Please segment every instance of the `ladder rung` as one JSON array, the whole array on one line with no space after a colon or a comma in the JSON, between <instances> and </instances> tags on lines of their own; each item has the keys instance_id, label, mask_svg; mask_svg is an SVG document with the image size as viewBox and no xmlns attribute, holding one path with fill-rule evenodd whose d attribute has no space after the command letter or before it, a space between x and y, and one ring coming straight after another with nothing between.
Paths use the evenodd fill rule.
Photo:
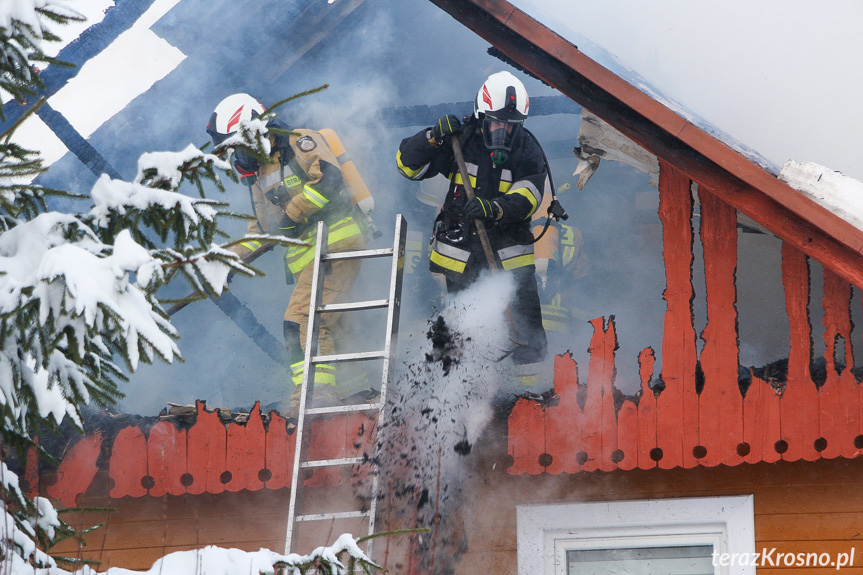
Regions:
<instances>
[{"instance_id":1,"label":"ladder rung","mask_svg":"<svg viewBox=\"0 0 863 575\"><path fill-rule=\"evenodd\" d=\"M368 352L358 352L342 354L338 354L325 356L313 356L310 361L313 364L355 361L359 361L373 359L384 359L388 356L385 351L372 351Z\"/></svg>"},{"instance_id":2,"label":"ladder rung","mask_svg":"<svg viewBox=\"0 0 863 575\"><path fill-rule=\"evenodd\" d=\"M307 521L337 519L354 518L367 517L371 514L367 511L353 511L349 512L340 512L304 515L298 515L295 519L296 522Z\"/></svg>"},{"instance_id":3,"label":"ladder rung","mask_svg":"<svg viewBox=\"0 0 863 575\"><path fill-rule=\"evenodd\" d=\"M339 303L322 305L318 307L318 311L323 312L346 311L357 311L361 310L385 308L389 306L389 299L381 299L377 300L372 300L348 303Z\"/></svg>"},{"instance_id":4,"label":"ladder rung","mask_svg":"<svg viewBox=\"0 0 863 575\"><path fill-rule=\"evenodd\" d=\"M305 415L316 415L338 413L344 413L362 411L366 411L379 410L384 406L378 401L377 403L373 403L350 405L340 405L327 407L313 408L309 408L305 410Z\"/></svg>"},{"instance_id":5,"label":"ladder rung","mask_svg":"<svg viewBox=\"0 0 863 575\"><path fill-rule=\"evenodd\" d=\"M359 259L378 257L391 256L394 252L393 248L383 248L379 249L362 250L347 252L340 252L324 254L322 256L322 261L325 261Z\"/></svg>"},{"instance_id":6,"label":"ladder rung","mask_svg":"<svg viewBox=\"0 0 863 575\"><path fill-rule=\"evenodd\" d=\"M301 468L312 468L336 466L349 465L356 465L368 461L363 458L357 457L355 458L346 458L322 460L316 460L306 461L301 464Z\"/></svg>"}]
</instances>

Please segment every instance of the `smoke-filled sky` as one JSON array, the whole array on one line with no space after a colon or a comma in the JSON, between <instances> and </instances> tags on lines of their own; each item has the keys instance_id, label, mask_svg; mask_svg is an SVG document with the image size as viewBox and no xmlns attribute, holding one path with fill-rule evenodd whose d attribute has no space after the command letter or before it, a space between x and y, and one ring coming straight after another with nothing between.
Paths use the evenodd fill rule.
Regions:
<instances>
[{"instance_id":1,"label":"smoke-filled sky","mask_svg":"<svg viewBox=\"0 0 863 575\"><path fill-rule=\"evenodd\" d=\"M816 3L804 0L728 0L721 2L607 0L602 2L581 0L511 0L514 4L577 45L587 55L626 77L626 67L645 79L652 88L678 104L691 117L700 117L756 152L780 169L788 159L814 162L863 180L863 118L859 104L863 71L863 37L860 33L863 4L854 0L838 0Z\"/></svg>"}]
</instances>

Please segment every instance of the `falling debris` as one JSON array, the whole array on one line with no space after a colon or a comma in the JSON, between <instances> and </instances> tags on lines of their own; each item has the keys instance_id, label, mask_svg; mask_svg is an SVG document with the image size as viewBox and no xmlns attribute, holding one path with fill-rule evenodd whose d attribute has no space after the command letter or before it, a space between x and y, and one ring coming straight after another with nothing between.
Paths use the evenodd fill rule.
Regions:
<instances>
[{"instance_id":1,"label":"falling debris","mask_svg":"<svg viewBox=\"0 0 863 575\"><path fill-rule=\"evenodd\" d=\"M432 363L441 362L444 375L448 375L451 367L459 362L461 355L461 342L454 338L453 334L445 322L443 316L440 316L432 323L427 335L432 344L432 352L425 355L427 363Z\"/></svg>"},{"instance_id":2,"label":"falling debris","mask_svg":"<svg viewBox=\"0 0 863 575\"><path fill-rule=\"evenodd\" d=\"M381 482L390 506L404 517L416 517L417 527L431 527L430 535L423 538L417 551L430 572L447 572L466 550L466 538L455 514L448 511L463 498L462 488L471 471L473 447L483 440L483 434L495 411L495 406L514 394L508 383L514 380L510 361L499 361L510 342L504 311L513 289L511 279L502 275L488 275L464 292L453 295L446 308L429 320L424 337L402 345L407 361L401 366L378 437L375 457L380 466Z\"/></svg>"}]
</instances>

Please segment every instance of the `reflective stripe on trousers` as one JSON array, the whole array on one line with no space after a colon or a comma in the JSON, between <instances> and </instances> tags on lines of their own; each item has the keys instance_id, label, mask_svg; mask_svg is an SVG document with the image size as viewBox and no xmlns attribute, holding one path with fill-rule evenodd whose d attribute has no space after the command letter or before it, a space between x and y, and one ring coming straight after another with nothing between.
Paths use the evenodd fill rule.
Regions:
<instances>
[{"instance_id":1,"label":"reflective stripe on trousers","mask_svg":"<svg viewBox=\"0 0 863 575\"><path fill-rule=\"evenodd\" d=\"M316 364L314 368L315 375L314 380L314 384L336 385L335 370L335 366L328 364ZM298 386L302 385L304 370L304 362L297 362L290 366L292 374L291 378L294 385Z\"/></svg>"}]
</instances>

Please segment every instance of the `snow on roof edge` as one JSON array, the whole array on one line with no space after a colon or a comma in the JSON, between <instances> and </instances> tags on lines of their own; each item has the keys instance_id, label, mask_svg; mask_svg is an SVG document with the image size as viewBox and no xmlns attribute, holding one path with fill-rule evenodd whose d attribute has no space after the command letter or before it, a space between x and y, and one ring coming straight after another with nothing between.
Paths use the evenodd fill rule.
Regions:
<instances>
[{"instance_id":1,"label":"snow on roof edge","mask_svg":"<svg viewBox=\"0 0 863 575\"><path fill-rule=\"evenodd\" d=\"M863 230L863 183L842 173L813 162L805 161L799 162L792 159L786 162L779 173L778 178L785 183L809 197L831 212L848 222L857 228Z\"/></svg>"}]
</instances>

